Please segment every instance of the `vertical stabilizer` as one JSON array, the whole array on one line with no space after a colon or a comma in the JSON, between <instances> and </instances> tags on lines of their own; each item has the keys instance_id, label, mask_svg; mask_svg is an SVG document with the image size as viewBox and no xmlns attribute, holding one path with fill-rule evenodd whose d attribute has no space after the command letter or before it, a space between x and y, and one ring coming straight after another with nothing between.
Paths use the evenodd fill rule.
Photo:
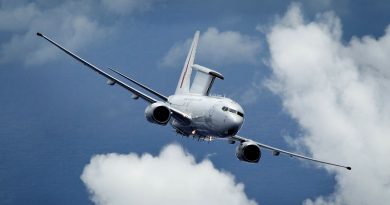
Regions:
<instances>
[{"instance_id":1,"label":"vertical stabilizer","mask_svg":"<svg viewBox=\"0 0 390 205\"><path fill-rule=\"evenodd\" d=\"M175 94L188 94L189 92L190 86L190 82L192 70L192 66L194 63L195 56L198 42L199 38L199 31L196 31L196 32L187 57L178 83Z\"/></svg>"}]
</instances>

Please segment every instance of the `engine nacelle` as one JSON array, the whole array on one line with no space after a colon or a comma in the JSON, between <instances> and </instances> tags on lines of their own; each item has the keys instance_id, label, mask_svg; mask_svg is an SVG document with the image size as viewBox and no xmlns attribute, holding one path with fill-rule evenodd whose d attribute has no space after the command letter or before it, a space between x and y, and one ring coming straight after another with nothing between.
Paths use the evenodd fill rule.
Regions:
<instances>
[{"instance_id":1,"label":"engine nacelle","mask_svg":"<svg viewBox=\"0 0 390 205\"><path fill-rule=\"evenodd\" d=\"M155 102L157 103L150 104L145 110L145 114L146 118L149 122L161 125L166 125L169 121L171 117L171 112L170 110L164 103L160 102Z\"/></svg>"},{"instance_id":2,"label":"engine nacelle","mask_svg":"<svg viewBox=\"0 0 390 205\"><path fill-rule=\"evenodd\" d=\"M258 163L261 157L261 153L260 148L256 143L252 142L244 142L237 146L236 155L239 160L251 163Z\"/></svg>"}]
</instances>

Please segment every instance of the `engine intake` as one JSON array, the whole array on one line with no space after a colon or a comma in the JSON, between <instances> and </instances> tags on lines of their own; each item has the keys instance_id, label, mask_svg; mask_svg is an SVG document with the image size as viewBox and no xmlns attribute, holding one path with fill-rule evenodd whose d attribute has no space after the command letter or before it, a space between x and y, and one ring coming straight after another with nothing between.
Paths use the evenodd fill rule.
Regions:
<instances>
[{"instance_id":1,"label":"engine intake","mask_svg":"<svg viewBox=\"0 0 390 205\"><path fill-rule=\"evenodd\" d=\"M171 117L171 112L170 110L164 103L160 102L155 102L157 103L150 104L145 110L145 114L146 118L149 122L161 125L166 125L169 121Z\"/></svg>"},{"instance_id":2,"label":"engine intake","mask_svg":"<svg viewBox=\"0 0 390 205\"><path fill-rule=\"evenodd\" d=\"M236 151L236 155L239 160L251 163L258 163L261 157L261 153L260 148L256 143L252 142L243 142L238 146Z\"/></svg>"}]
</instances>

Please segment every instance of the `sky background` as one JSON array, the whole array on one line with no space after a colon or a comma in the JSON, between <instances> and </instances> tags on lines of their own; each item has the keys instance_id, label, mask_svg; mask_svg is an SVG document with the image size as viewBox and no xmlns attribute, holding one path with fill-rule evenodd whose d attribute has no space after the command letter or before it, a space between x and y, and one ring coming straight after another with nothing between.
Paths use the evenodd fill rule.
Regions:
<instances>
[{"instance_id":1,"label":"sky background","mask_svg":"<svg viewBox=\"0 0 390 205\"><path fill-rule=\"evenodd\" d=\"M153 0L48 1L1 0L0 12L0 204L184 204L354 204L387 204L390 200L390 162L387 158L390 154L390 12L390 1L311 0L295 1L247 1L219 0L205 1ZM352 171L319 165L283 156L276 157L264 150L259 164L249 164L238 161L235 155L236 145L230 145L223 141L202 142L177 136L170 127L163 127L148 123L144 116L145 102L133 100L127 91L117 86L107 86L104 79L36 36L40 31L101 68L113 67L133 77L166 95L173 94L195 30L201 31L200 43L195 62L224 74L225 80L215 82L212 93L224 95L240 103L245 111L245 122L240 135L271 145L323 159L352 166Z\"/></svg>"}]
</instances>

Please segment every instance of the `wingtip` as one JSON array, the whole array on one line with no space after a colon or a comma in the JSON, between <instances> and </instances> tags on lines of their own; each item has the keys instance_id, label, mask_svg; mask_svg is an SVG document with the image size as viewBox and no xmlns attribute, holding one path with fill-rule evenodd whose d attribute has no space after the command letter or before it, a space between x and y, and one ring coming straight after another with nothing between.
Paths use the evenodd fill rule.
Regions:
<instances>
[{"instance_id":1,"label":"wingtip","mask_svg":"<svg viewBox=\"0 0 390 205\"><path fill-rule=\"evenodd\" d=\"M37 32L36 35L42 37L44 36L39 32Z\"/></svg>"},{"instance_id":2,"label":"wingtip","mask_svg":"<svg viewBox=\"0 0 390 205\"><path fill-rule=\"evenodd\" d=\"M347 170L351 170L353 168L350 167L346 167Z\"/></svg>"}]
</instances>

